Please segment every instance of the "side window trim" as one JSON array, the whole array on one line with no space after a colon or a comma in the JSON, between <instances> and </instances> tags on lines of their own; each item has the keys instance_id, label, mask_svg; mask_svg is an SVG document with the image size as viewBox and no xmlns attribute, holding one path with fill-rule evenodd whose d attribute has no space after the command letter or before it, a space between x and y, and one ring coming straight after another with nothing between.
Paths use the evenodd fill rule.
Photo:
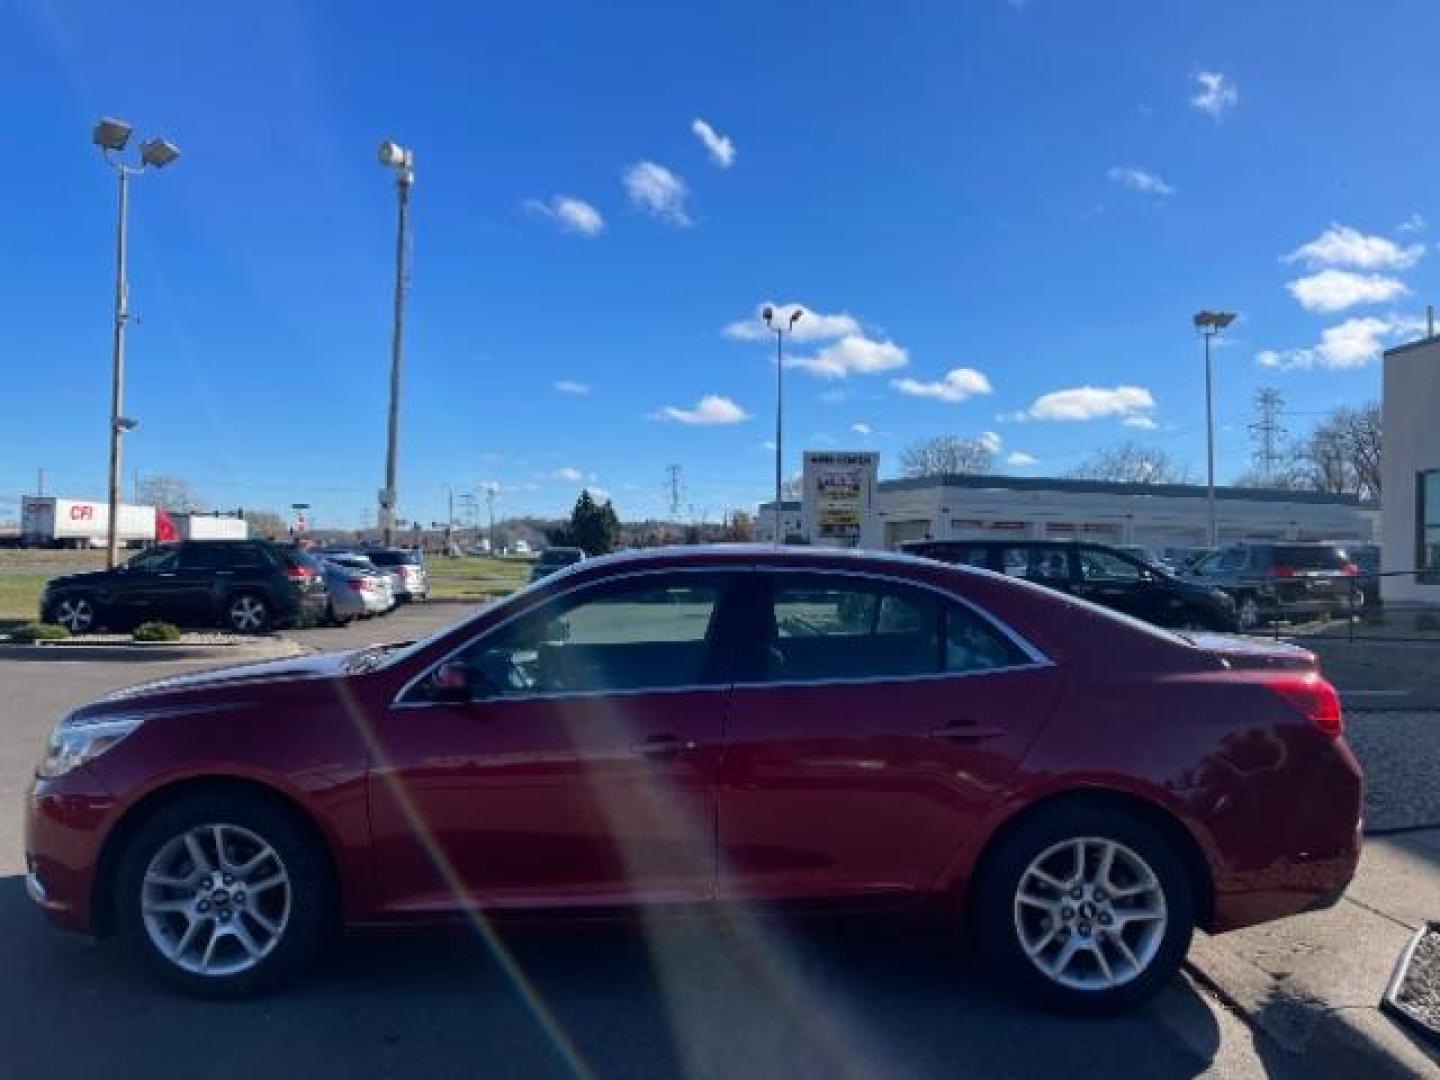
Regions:
<instances>
[{"instance_id":1,"label":"side window trim","mask_svg":"<svg viewBox=\"0 0 1440 1080\"><path fill-rule=\"evenodd\" d=\"M651 577L687 574L731 578L723 583L707 637L707 664L719 658L719 679L716 683L669 687L561 691L524 695L491 695L473 699L472 704L551 700L571 698L685 692L704 692L731 689L737 652L733 642L727 644L723 639L736 636L730 627L737 598L746 593L747 575L753 575L756 569L753 565L726 564L713 566L655 568L581 583L526 607L479 631L423 668L403 685L391 700L391 708L422 708L448 704L411 696L412 692L441 666L464 653L485 638L498 633L520 620L533 617L548 606L571 601L582 602L586 592L599 592L610 586ZM720 640L718 655L712 638L719 636Z\"/></svg>"}]
</instances>

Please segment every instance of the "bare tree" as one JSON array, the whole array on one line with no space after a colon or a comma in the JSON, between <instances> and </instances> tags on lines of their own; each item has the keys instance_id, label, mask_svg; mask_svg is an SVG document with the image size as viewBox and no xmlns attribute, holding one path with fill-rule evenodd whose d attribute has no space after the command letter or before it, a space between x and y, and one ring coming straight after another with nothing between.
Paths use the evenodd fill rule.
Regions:
<instances>
[{"instance_id":1,"label":"bare tree","mask_svg":"<svg viewBox=\"0 0 1440 1080\"><path fill-rule=\"evenodd\" d=\"M1188 468L1177 461L1166 451L1127 440L1092 452L1090 456L1065 475L1070 478L1146 484L1174 484L1191 482L1193 478Z\"/></svg>"},{"instance_id":2,"label":"bare tree","mask_svg":"<svg viewBox=\"0 0 1440 1080\"><path fill-rule=\"evenodd\" d=\"M137 499L142 504L173 512L184 513L201 511L206 508L203 501L183 477L157 474L141 478L137 486Z\"/></svg>"},{"instance_id":3,"label":"bare tree","mask_svg":"<svg viewBox=\"0 0 1440 1080\"><path fill-rule=\"evenodd\" d=\"M264 510L246 510L243 515L253 534L261 537L273 539L283 538L287 533L288 526L284 517L277 512Z\"/></svg>"},{"instance_id":4,"label":"bare tree","mask_svg":"<svg viewBox=\"0 0 1440 1080\"><path fill-rule=\"evenodd\" d=\"M981 474L989 473L993 467L994 453L992 445L980 439L965 439L954 436L939 436L913 442L901 452L901 471L903 476L913 478L952 475Z\"/></svg>"},{"instance_id":5,"label":"bare tree","mask_svg":"<svg viewBox=\"0 0 1440 1080\"><path fill-rule=\"evenodd\" d=\"M1296 465L1307 489L1337 494L1356 494L1363 498L1379 499L1381 493L1380 454L1382 439L1381 409L1377 403L1371 403L1359 408L1341 406L1331 411L1296 448Z\"/></svg>"}]
</instances>

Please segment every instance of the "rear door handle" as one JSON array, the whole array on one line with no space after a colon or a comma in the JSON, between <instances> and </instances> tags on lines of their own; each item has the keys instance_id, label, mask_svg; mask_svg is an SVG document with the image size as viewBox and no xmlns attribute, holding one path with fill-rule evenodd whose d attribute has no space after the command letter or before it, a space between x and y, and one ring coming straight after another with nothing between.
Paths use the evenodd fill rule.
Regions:
<instances>
[{"instance_id":1,"label":"rear door handle","mask_svg":"<svg viewBox=\"0 0 1440 1080\"><path fill-rule=\"evenodd\" d=\"M978 742L998 737L1007 733L1004 727L961 723L930 732L930 737L953 742Z\"/></svg>"},{"instance_id":2,"label":"rear door handle","mask_svg":"<svg viewBox=\"0 0 1440 1080\"><path fill-rule=\"evenodd\" d=\"M656 735L632 744L630 748L631 753L656 760L670 760L697 749L697 745L694 741L681 739L673 735Z\"/></svg>"}]
</instances>

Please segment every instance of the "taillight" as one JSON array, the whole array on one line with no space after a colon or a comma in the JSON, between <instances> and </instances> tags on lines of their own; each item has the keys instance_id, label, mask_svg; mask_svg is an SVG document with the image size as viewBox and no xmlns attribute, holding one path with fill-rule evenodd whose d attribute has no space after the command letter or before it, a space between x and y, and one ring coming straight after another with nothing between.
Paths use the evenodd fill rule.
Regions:
<instances>
[{"instance_id":1,"label":"taillight","mask_svg":"<svg viewBox=\"0 0 1440 1080\"><path fill-rule=\"evenodd\" d=\"M1360 572L1359 568L1354 562L1344 562L1340 568L1340 573L1345 576L1358 576Z\"/></svg>"},{"instance_id":2,"label":"taillight","mask_svg":"<svg viewBox=\"0 0 1440 1080\"><path fill-rule=\"evenodd\" d=\"M1338 694L1332 685L1317 673L1280 676L1267 680L1266 685L1270 690L1304 715L1318 731L1330 738L1338 738L1344 733L1341 706Z\"/></svg>"},{"instance_id":3,"label":"taillight","mask_svg":"<svg viewBox=\"0 0 1440 1080\"><path fill-rule=\"evenodd\" d=\"M288 567L286 573L288 578L293 581L307 581L315 576L314 571L307 567L298 565Z\"/></svg>"},{"instance_id":4,"label":"taillight","mask_svg":"<svg viewBox=\"0 0 1440 1080\"><path fill-rule=\"evenodd\" d=\"M1267 575L1272 578L1292 578L1296 576L1295 569L1287 565L1275 565L1270 568Z\"/></svg>"}]
</instances>

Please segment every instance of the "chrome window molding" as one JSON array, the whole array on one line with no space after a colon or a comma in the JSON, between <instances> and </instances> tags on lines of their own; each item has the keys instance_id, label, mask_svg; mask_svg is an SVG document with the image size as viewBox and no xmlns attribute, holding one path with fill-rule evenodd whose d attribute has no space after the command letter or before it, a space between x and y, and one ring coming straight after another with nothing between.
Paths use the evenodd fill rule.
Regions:
<instances>
[{"instance_id":1,"label":"chrome window molding","mask_svg":"<svg viewBox=\"0 0 1440 1080\"><path fill-rule=\"evenodd\" d=\"M472 705L662 694L832 686L914 683L1015 673L1056 666L1054 661L1008 625L968 599L936 585L896 575L860 570L744 564L729 564L710 567L670 567L634 571L580 584L513 614L478 633L427 666L404 685L391 701L391 708L411 709L438 706L454 707L454 702L405 699L407 694L435 670L488 635L496 633L515 620L552 603L609 583L657 575L738 573L793 573L853 578L862 581L892 583L928 591L949 602L961 605L1020 649L1030 662L995 668L934 672L915 675L832 677L798 680L752 680L730 683L709 683L616 690L561 691L535 694L489 695L463 703Z\"/></svg>"}]
</instances>

